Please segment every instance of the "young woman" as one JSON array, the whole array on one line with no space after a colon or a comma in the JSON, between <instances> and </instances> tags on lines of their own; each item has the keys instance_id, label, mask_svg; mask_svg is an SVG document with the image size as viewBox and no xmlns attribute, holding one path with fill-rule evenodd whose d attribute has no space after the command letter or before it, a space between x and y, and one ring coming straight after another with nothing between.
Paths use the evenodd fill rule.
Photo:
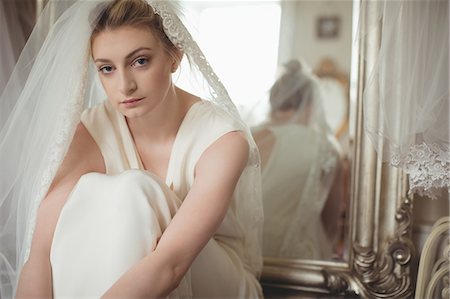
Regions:
<instances>
[{"instance_id":1,"label":"young woman","mask_svg":"<svg viewBox=\"0 0 450 299\"><path fill-rule=\"evenodd\" d=\"M7 269L8 279L2 278L2 299L14 294L18 298L159 298L163 297L240 298L262 297L262 292L257 279L261 269L259 238L261 223L257 152L248 130L240 119L226 92L169 2L137 0L117 0L101 2L81 1L63 13L51 31L36 60L15 107L9 112L12 116L2 128L2 161L25 158L24 164L10 165L16 180L4 179L2 183L13 191L9 194L0 194L4 199L1 207L9 211L12 219L5 222L5 228L24 225L26 232L15 231L17 247L1 245L2 269ZM174 85L172 76L179 68L183 56L187 56L211 89L210 98L197 96ZM23 141L5 132L13 130L14 118L22 109L37 114L30 127L19 132L23 136L34 134ZM26 159L27 150L17 155L7 150L6 143L20 144L24 148L34 147L37 152ZM92 73L97 72L107 99L100 101ZM19 263L14 264L8 255L13 247ZM37 153L47 163L35 167ZM31 187L22 181L22 176L31 179ZM80 113L91 102L100 103ZM40 116L44 109L51 122ZM17 171L22 165L31 172ZM47 128L47 137L41 127Z\"/></svg>"}]
</instances>

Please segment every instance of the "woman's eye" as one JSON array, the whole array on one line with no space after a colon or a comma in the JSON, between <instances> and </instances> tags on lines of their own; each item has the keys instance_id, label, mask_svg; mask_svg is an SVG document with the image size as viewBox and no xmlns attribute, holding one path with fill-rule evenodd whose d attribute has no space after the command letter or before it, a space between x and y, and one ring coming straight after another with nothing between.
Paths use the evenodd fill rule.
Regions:
<instances>
[{"instance_id":1,"label":"woman's eye","mask_svg":"<svg viewBox=\"0 0 450 299\"><path fill-rule=\"evenodd\" d=\"M104 74L108 74L112 72L113 70L114 69L110 66L104 66L99 68L99 72L103 73Z\"/></svg>"},{"instance_id":2,"label":"woman's eye","mask_svg":"<svg viewBox=\"0 0 450 299\"><path fill-rule=\"evenodd\" d=\"M138 66L142 66L147 64L148 60L147 58L139 58L135 60L133 64L133 65Z\"/></svg>"}]
</instances>

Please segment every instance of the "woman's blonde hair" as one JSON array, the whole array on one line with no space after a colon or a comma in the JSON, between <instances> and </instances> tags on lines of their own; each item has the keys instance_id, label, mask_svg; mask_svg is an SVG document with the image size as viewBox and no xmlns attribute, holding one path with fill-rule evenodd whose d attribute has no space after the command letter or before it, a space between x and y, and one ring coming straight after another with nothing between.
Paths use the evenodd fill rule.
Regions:
<instances>
[{"instance_id":1,"label":"woman's blonde hair","mask_svg":"<svg viewBox=\"0 0 450 299\"><path fill-rule=\"evenodd\" d=\"M100 13L96 16L91 37L91 43L96 36L102 31L115 29L124 26L147 26L151 31L162 43L168 54L175 58L179 56L179 50L170 40L164 32L163 23L162 19L145 0L115 0L105 6L105 4L102 5L100 9Z\"/></svg>"},{"instance_id":2,"label":"woman's blonde hair","mask_svg":"<svg viewBox=\"0 0 450 299\"><path fill-rule=\"evenodd\" d=\"M301 106L306 108L308 103L312 103L312 98L314 95L314 84L313 77L305 72L301 63L297 60L291 60L283 65L284 69L283 73L273 85L270 90L270 95L269 99L272 111L277 111L298 110Z\"/></svg>"}]
</instances>

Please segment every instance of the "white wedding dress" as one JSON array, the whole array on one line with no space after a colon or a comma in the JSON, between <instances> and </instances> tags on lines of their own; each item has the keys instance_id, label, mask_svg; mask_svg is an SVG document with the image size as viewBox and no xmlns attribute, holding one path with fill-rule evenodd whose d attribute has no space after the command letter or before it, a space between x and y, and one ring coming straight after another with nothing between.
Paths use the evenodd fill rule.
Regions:
<instances>
[{"instance_id":1,"label":"white wedding dress","mask_svg":"<svg viewBox=\"0 0 450 299\"><path fill-rule=\"evenodd\" d=\"M104 158L107 174L89 173L80 178L62 211L55 231L51 252L54 298L98 298L127 270L155 248L157 241L166 228L193 184L195 165L205 149L224 134L237 130L238 126L222 111L209 102L201 101L194 104L187 113L179 129L172 150L165 182L144 169L124 118L107 102L83 112L82 121L99 147ZM262 297L261 286L244 258L243 229L236 216L235 197L224 220L218 230L197 258L177 289L170 294L169 298L253 298Z\"/></svg>"}]
</instances>

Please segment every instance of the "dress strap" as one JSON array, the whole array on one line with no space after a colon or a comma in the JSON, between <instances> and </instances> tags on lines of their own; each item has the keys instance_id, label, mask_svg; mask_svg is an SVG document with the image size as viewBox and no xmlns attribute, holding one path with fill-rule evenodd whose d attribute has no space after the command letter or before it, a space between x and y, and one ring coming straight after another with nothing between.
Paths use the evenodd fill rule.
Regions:
<instances>
[{"instance_id":1,"label":"dress strap","mask_svg":"<svg viewBox=\"0 0 450 299\"><path fill-rule=\"evenodd\" d=\"M194 105L186 116L177 134L172 150L171 158L169 163L166 180L166 184L183 200L194 181L195 171L196 164L205 150L218 139L229 132L241 130L238 124L232 119L221 109L217 107L212 103L207 101L202 101Z\"/></svg>"}]
</instances>

